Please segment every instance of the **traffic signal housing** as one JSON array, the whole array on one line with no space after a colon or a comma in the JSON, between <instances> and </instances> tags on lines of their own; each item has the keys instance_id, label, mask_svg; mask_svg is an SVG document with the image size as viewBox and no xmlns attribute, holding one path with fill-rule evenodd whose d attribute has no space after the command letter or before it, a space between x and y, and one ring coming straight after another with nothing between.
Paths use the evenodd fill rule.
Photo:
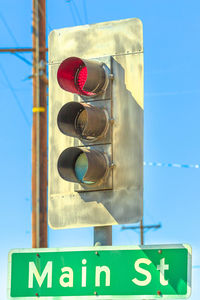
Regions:
<instances>
[{"instance_id":1,"label":"traffic signal housing","mask_svg":"<svg viewBox=\"0 0 200 300\"><path fill-rule=\"evenodd\" d=\"M85 60L77 57L69 57L63 61L60 65L58 69L57 75L57 79L60 87L67 91L83 96L94 97L98 95L99 93L103 93L106 89L108 82L108 75L106 71L106 66L96 61L89 60Z\"/></svg>"},{"instance_id":2,"label":"traffic signal housing","mask_svg":"<svg viewBox=\"0 0 200 300\"><path fill-rule=\"evenodd\" d=\"M124 20L62 29L51 32L49 39L49 194L49 223L52 228L59 228L112 225L138 222L142 216L143 180L143 53L142 22L137 19Z\"/></svg>"}]
</instances>

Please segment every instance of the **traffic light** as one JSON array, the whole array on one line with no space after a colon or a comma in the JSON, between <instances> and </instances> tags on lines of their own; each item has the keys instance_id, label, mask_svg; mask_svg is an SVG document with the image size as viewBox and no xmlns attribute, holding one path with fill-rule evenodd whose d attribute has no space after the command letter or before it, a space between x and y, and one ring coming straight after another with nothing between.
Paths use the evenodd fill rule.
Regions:
<instances>
[{"instance_id":1,"label":"traffic light","mask_svg":"<svg viewBox=\"0 0 200 300\"><path fill-rule=\"evenodd\" d=\"M51 31L49 38L49 194L49 223L52 228L59 228L94 226L103 226L138 222L142 216L143 174L143 51L142 22L137 19L122 20Z\"/></svg>"},{"instance_id":2,"label":"traffic light","mask_svg":"<svg viewBox=\"0 0 200 300\"><path fill-rule=\"evenodd\" d=\"M79 102L68 102L62 106L58 114L57 123L60 130L63 134L80 139L85 146L96 143L101 143L101 141L107 134L109 126L109 116L107 111L102 107L98 107L95 103L91 104L82 101L87 101L91 99L95 100L98 95L102 95L108 87L109 83L109 71L106 65L97 61L87 60L81 59L77 57L69 57L62 62L59 67L57 73L57 79L58 83L63 90L82 96L81 103ZM97 149L78 147L69 147L63 151L58 159L58 171L61 177L65 180L82 184L84 184L84 189L91 189L95 190L100 188L102 180L108 172L109 168L109 161L107 155Z\"/></svg>"},{"instance_id":3,"label":"traffic light","mask_svg":"<svg viewBox=\"0 0 200 300\"><path fill-rule=\"evenodd\" d=\"M102 101L102 95L109 92L111 77L110 70L105 63L95 60L87 60L76 57L69 57L59 64L57 72L57 81L60 88L75 95L80 95L78 101L71 101L66 103L61 107L57 117L57 125L60 131L65 135L78 139L81 143L75 147L68 147L62 151L58 159L57 167L60 177L67 181L79 184L75 187L75 191L82 190L99 190L112 188L111 182L108 178L112 172L110 169L111 155L111 150L107 151L107 143L109 143L111 148L110 120L111 104L110 94L108 99Z\"/></svg>"},{"instance_id":4,"label":"traffic light","mask_svg":"<svg viewBox=\"0 0 200 300\"><path fill-rule=\"evenodd\" d=\"M96 61L86 60L76 57L71 57L64 60L60 65L58 69L57 77L60 87L69 92L75 93L79 95L90 97L94 97L101 93L102 93L106 90L108 83L108 72L105 65Z\"/></svg>"}]
</instances>

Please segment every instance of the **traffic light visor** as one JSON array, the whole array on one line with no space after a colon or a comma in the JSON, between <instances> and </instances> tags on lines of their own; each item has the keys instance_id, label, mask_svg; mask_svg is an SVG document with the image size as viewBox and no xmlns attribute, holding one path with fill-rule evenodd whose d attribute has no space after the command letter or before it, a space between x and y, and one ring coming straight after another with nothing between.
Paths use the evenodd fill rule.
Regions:
<instances>
[{"instance_id":1,"label":"traffic light visor","mask_svg":"<svg viewBox=\"0 0 200 300\"><path fill-rule=\"evenodd\" d=\"M96 61L88 60L84 60L77 57L69 57L62 62L58 68L57 77L58 82L61 88L69 92L78 94L84 96L92 97L97 95L105 90L108 84L108 78L105 67L100 63Z\"/></svg>"}]
</instances>

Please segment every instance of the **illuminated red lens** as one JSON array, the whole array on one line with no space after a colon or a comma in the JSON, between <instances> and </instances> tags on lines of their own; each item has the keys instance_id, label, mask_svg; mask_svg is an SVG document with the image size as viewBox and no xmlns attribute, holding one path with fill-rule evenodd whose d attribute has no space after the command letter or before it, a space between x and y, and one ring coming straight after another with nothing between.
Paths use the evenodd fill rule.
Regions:
<instances>
[{"instance_id":1,"label":"illuminated red lens","mask_svg":"<svg viewBox=\"0 0 200 300\"><path fill-rule=\"evenodd\" d=\"M83 66L80 70L77 77L77 83L81 91L82 91L84 86L87 79L87 67L85 66Z\"/></svg>"},{"instance_id":2,"label":"illuminated red lens","mask_svg":"<svg viewBox=\"0 0 200 300\"><path fill-rule=\"evenodd\" d=\"M90 95L94 95L94 93L84 90L84 86L86 82L87 78L87 68L85 65L81 67L77 75L77 85L82 94L92 96Z\"/></svg>"},{"instance_id":3,"label":"illuminated red lens","mask_svg":"<svg viewBox=\"0 0 200 300\"><path fill-rule=\"evenodd\" d=\"M59 84L61 88L69 92L74 93L81 95L90 96L95 95L95 93L93 93L84 89L85 83L86 83L88 74L86 64L85 66L84 61L79 58L75 57L70 57L62 62L58 69L57 75L57 79Z\"/></svg>"}]
</instances>

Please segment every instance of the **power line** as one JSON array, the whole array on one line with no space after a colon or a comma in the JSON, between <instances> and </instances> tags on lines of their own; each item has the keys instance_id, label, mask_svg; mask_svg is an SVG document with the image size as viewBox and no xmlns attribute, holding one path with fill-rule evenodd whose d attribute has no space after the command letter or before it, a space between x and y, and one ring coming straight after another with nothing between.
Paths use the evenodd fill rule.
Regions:
<instances>
[{"instance_id":1,"label":"power line","mask_svg":"<svg viewBox=\"0 0 200 300\"><path fill-rule=\"evenodd\" d=\"M82 20L77 7L75 1L71 1L72 4L74 5L75 11L80 22L80 23L84 24L84 22Z\"/></svg>"},{"instance_id":2,"label":"power line","mask_svg":"<svg viewBox=\"0 0 200 300\"><path fill-rule=\"evenodd\" d=\"M14 34L13 33L13 32L9 26L6 20L0 12L0 17L9 34L12 38L15 44L18 46L18 43L16 39ZM32 63L28 61L28 60L21 56L16 54L16 53L13 54L25 62L30 65L32 65Z\"/></svg>"},{"instance_id":3,"label":"power line","mask_svg":"<svg viewBox=\"0 0 200 300\"><path fill-rule=\"evenodd\" d=\"M194 90L190 90L176 91L170 92L172 91L166 92L148 92L144 93L144 96L147 97L153 97L168 96L184 95L196 93L200 93L200 90L198 89Z\"/></svg>"},{"instance_id":4,"label":"power line","mask_svg":"<svg viewBox=\"0 0 200 300\"><path fill-rule=\"evenodd\" d=\"M32 66L32 63L28 60L20 55L21 54L15 53L11 53L23 61L27 64Z\"/></svg>"},{"instance_id":5,"label":"power line","mask_svg":"<svg viewBox=\"0 0 200 300\"><path fill-rule=\"evenodd\" d=\"M85 19L85 23L88 24L88 17L87 13L86 0L83 0L83 8Z\"/></svg>"},{"instance_id":6,"label":"power line","mask_svg":"<svg viewBox=\"0 0 200 300\"><path fill-rule=\"evenodd\" d=\"M77 25L76 17L73 10L72 6L70 4L71 0L66 0L67 3L69 3L69 6L71 13L74 24Z\"/></svg>"},{"instance_id":7,"label":"power line","mask_svg":"<svg viewBox=\"0 0 200 300\"><path fill-rule=\"evenodd\" d=\"M200 168L200 164L186 164L170 163L154 162L144 162L144 166L159 167L166 167L181 168L193 168L198 169Z\"/></svg>"},{"instance_id":8,"label":"power line","mask_svg":"<svg viewBox=\"0 0 200 300\"><path fill-rule=\"evenodd\" d=\"M2 21L8 32L17 46L18 46L18 43L14 35L7 22L6 21L6 20L0 12L0 17Z\"/></svg>"},{"instance_id":9,"label":"power line","mask_svg":"<svg viewBox=\"0 0 200 300\"><path fill-rule=\"evenodd\" d=\"M0 53L10 53L14 55L23 61L27 64L32 66L32 63L28 60L19 54L17 53L19 52L23 52L21 53L28 52L33 52L36 50L33 48L21 48L17 47L19 48L0 48ZM40 48L40 51L42 52L45 50L42 48ZM48 51L48 48L46 48L45 51Z\"/></svg>"},{"instance_id":10,"label":"power line","mask_svg":"<svg viewBox=\"0 0 200 300\"><path fill-rule=\"evenodd\" d=\"M79 25L78 24L76 20L76 17L73 10L72 6L70 4L69 8L70 7L71 14L75 25Z\"/></svg>"},{"instance_id":11,"label":"power line","mask_svg":"<svg viewBox=\"0 0 200 300\"><path fill-rule=\"evenodd\" d=\"M19 100L16 93L15 92L15 91L12 86L6 74L4 69L3 69L2 65L0 65L0 69L2 73L2 74L4 77L11 92L16 102L18 107L22 114L24 119L29 127L30 127L30 123L27 117Z\"/></svg>"},{"instance_id":12,"label":"power line","mask_svg":"<svg viewBox=\"0 0 200 300\"><path fill-rule=\"evenodd\" d=\"M72 15L73 20L75 24L75 25L79 25L78 24L77 20L78 18L79 22L79 23L84 24L81 18L77 7L74 1L70 0L66 0L67 3L69 3L70 10ZM75 9L75 13L74 15L74 11ZM75 15L76 13L76 17ZM75 18L77 17L77 19Z\"/></svg>"},{"instance_id":13,"label":"power line","mask_svg":"<svg viewBox=\"0 0 200 300\"><path fill-rule=\"evenodd\" d=\"M161 228L161 224L160 223L156 225L143 225L143 229L148 229L146 231L150 229L157 229ZM122 230L127 229L135 230L136 229L140 229L140 226L125 226L127 227L123 226L122 225Z\"/></svg>"},{"instance_id":14,"label":"power line","mask_svg":"<svg viewBox=\"0 0 200 300\"><path fill-rule=\"evenodd\" d=\"M9 34L12 38L14 42L16 45L17 46L19 45L16 38L15 39L15 34L14 36L13 32L9 26L6 20L0 12L0 17ZM16 53L17 51L16 52L12 52L13 54L23 61L29 65L32 65L32 63L28 60L22 56ZM41 8L41 7L39 8L42 14L44 14L44 13ZM0 49L1 51L0 52L3 52L4 49ZM48 25L51 30L52 30L50 26ZM27 52L25 51L19 51L22 52ZM11 51L7 51L10 52L11 54Z\"/></svg>"}]
</instances>

